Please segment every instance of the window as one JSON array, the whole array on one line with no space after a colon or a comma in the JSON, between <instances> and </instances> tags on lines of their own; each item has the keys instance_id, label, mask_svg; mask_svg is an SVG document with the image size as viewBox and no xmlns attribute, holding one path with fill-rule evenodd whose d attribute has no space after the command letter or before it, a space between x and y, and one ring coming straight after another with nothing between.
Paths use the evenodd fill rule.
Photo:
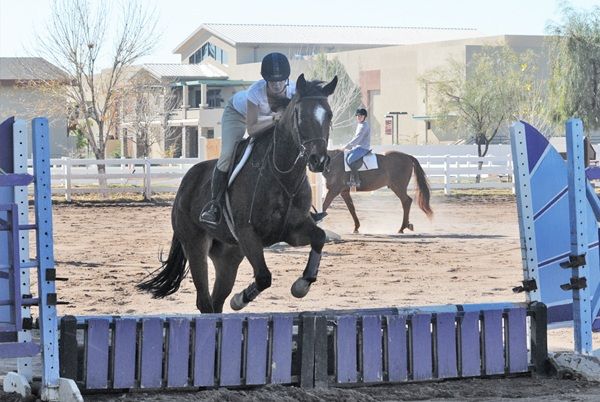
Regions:
<instances>
[{"instance_id":1,"label":"window","mask_svg":"<svg viewBox=\"0 0 600 402\"><path fill-rule=\"evenodd\" d=\"M211 42L206 42L202 47L189 57L189 64L197 64L208 57L212 58L218 62L222 64L228 64L228 59L227 52L215 45L210 43Z\"/></svg>"}]
</instances>

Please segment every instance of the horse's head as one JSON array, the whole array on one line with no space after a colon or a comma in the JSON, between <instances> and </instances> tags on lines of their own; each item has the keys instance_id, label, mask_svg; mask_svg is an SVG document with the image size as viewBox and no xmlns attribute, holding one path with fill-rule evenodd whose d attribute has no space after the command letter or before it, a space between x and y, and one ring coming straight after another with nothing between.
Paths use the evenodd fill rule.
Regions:
<instances>
[{"instance_id":1,"label":"horse's head","mask_svg":"<svg viewBox=\"0 0 600 402\"><path fill-rule=\"evenodd\" d=\"M338 81L336 75L332 81L326 84L321 81L306 81L302 73L298 78L296 84L296 94L293 100L293 111L297 135L298 146L303 149L308 157L308 166L311 171L316 172L323 172L328 166L330 159L327 153L327 148L332 117L332 112L327 99L334 91Z\"/></svg>"}]
</instances>

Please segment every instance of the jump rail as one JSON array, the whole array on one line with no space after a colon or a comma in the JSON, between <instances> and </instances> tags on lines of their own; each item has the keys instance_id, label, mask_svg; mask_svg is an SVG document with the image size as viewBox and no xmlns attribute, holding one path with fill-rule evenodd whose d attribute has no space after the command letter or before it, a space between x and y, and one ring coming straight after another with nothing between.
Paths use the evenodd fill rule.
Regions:
<instances>
[{"instance_id":1,"label":"jump rail","mask_svg":"<svg viewBox=\"0 0 600 402\"><path fill-rule=\"evenodd\" d=\"M89 318L63 317L61 321L61 376L74 379L83 391L187 388L242 387L270 384L295 385L305 387L349 386L458 378L514 375L545 370L546 349L545 306L539 302L531 306L515 303L512 307L495 309L479 309L477 305L467 305L467 312L463 308L438 312L426 311L409 313L396 309L306 312L295 314L212 314L178 317L93 317ZM528 326L534 332L528 345Z\"/></svg>"}]
</instances>

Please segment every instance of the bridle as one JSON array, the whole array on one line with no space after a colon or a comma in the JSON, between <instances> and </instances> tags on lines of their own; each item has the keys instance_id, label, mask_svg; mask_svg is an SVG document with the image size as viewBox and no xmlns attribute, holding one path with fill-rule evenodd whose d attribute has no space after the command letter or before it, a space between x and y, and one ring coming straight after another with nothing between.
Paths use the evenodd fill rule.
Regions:
<instances>
[{"instance_id":1,"label":"bridle","mask_svg":"<svg viewBox=\"0 0 600 402\"><path fill-rule=\"evenodd\" d=\"M291 167L287 170L283 170L277 167L275 160L276 150L276 143L278 124L275 127L273 138L272 166L277 173L283 174L287 174L293 171L299 161L307 159L307 150L306 145L312 142L318 141L322 141L327 144L326 138L314 138L303 140L300 135L299 122L298 110L295 106L305 100L312 100L317 99L322 100L326 100L328 96L320 96L307 96L300 98L296 105L294 105L294 115L292 131L296 141L299 145L298 149L298 153Z\"/></svg>"}]
</instances>

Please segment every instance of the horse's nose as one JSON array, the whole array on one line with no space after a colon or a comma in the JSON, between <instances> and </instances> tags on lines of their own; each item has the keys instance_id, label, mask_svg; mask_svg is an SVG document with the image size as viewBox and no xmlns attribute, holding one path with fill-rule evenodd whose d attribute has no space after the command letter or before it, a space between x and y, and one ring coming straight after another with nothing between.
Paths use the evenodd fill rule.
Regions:
<instances>
[{"instance_id":1,"label":"horse's nose","mask_svg":"<svg viewBox=\"0 0 600 402\"><path fill-rule=\"evenodd\" d=\"M309 157L308 163L309 165L309 169L314 172L323 172L329 163L329 156L327 155L311 154Z\"/></svg>"}]
</instances>

